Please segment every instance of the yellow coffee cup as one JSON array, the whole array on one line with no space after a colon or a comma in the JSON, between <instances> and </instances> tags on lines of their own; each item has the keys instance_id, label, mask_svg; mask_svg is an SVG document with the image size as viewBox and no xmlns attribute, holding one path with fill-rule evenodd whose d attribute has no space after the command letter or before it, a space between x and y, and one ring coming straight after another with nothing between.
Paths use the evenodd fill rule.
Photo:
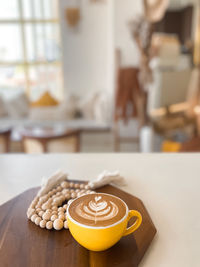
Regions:
<instances>
[{"instance_id":1,"label":"yellow coffee cup","mask_svg":"<svg viewBox=\"0 0 200 267\"><path fill-rule=\"evenodd\" d=\"M102 251L107 249L111 247L115 244L124 236L128 235L132 233L138 229L142 222L142 216L138 211L134 210L129 210L128 207L124 201L120 199L126 207L126 213L124 217L120 220L113 224L106 226L89 226L76 221L71 216L69 212L70 204L67 210L67 220L69 229L72 235L77 242L84 247L90 250L95 251ZM133 217L137 218L134 224L127 228L128 221ZM77 198L78 200L84 196Z\"/></svg>"}]
</instances>

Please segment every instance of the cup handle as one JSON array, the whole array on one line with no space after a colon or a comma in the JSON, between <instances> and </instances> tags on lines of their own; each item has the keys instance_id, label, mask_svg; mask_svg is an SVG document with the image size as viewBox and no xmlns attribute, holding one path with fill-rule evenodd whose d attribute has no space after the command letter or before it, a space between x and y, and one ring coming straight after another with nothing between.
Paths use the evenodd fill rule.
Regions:
<instances>
[{"instance_id":1,"label":"cup handle","mask_svg":"<svg viewBox=\"0 0 200 267\"><path fill-rule=\"evenodd\" d=\"M131 234L133 232L138 229L142 222L142 216L138 211L134 210L130 210L128 215L127 222L133 217L137 217L137 219L135 223L129 227L127 228L126 229L123 235L124 236Z\"/></svg>"}]
</instances>

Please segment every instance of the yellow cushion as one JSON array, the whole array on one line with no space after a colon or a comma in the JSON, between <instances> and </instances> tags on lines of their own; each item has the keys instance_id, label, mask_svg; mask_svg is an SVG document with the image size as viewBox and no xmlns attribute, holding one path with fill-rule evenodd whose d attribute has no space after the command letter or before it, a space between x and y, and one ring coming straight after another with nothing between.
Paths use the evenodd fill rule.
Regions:
<instances>
[{"instance_id":1,"label":"yellow cushion","mask_svg":"<svg viewBox=\"0 0 200 267\"><path fill-rule=\"evenodd\" d=\"M179 152L179 151L181 147L181 143L171 141L167 141L167 140L163 142L162 147L162 152Z\"/></svg>"},{"instance_id":2,"label":"yellow cushion","mask_svg":"<svg viewBox=\"0 0 200 267\"><path fill-rule=\"evenodd\" d=\"M34 107L47 106L55 106L59 104L59 103L49 92L45 92L37 101L31 103L33 104L30 104Z\"/></svg>"}]
</instances>

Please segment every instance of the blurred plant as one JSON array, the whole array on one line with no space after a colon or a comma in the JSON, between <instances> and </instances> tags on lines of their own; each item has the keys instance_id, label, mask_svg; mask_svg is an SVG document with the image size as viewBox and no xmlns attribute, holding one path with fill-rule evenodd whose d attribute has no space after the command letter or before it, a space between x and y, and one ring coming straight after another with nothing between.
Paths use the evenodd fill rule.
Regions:
<instances>
[{"instance_id":1,"label":"blurred plant","mask_svg":"<svg viewBox=\"0 0 200 267\"><path fill-rule=\"evenodd\" d=\"M139 49L141 55L140 66L139 65L140 71L139 78L141 85L145 91L146 90L147 90L149 85L152 81L152 72L150 67L149 64L151 57L151 42L152 36L154 29L154 23L162 19L168 6L169 2L169 0L143 0L144 10L144 14L136 19L129 22L129 27L132 33L134 39Z\"/></svg>"},{"instance_id":2,"label":"blurred plant","mask_svg":"<svg viewBox=\"0 0 200 267\"><path fill-rule=\"evenodd\" d=\"M146 17L141 17L137 19L130 22L129 25L130 28L134 39L139 49L141 58L140 61L140 65L139 67L140 71L139 75L140 85L141 83L143 90L147 90L148 86L152 81L152 72L149 66L150 56L151 58L150 51L151 43L151 39L153 31L153 24L144 18Z\"/></svg>"}]
</instances>

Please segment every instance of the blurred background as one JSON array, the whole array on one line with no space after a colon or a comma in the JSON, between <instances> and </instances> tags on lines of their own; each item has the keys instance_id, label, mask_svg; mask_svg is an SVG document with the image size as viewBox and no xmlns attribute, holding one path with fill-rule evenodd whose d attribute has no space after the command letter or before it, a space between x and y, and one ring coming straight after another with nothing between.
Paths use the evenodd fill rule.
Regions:
<instances>
[{"instance_id":1,"label":"blurred background","mask_svg":"<svg viewBox=\"0 0 200 267\"><path fill-rule=\"evenodd\" d=\"M200 0L59 0L7 0L0 2L0 153L91 152L196 152L200 150Z\"/></svg>"}]
</instances>

